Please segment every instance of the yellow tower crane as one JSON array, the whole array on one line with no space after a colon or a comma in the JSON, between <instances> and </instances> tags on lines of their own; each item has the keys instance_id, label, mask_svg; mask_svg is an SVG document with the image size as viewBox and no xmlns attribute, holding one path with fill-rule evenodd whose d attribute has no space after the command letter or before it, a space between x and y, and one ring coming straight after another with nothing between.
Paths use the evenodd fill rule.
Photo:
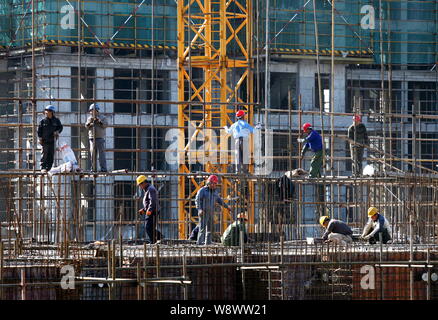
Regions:
<instances>
[{"instance_id":1,"label":"yellow tower crane","mask_svg":"<svg viewBox=\"0 0 438 320\"><path fill-rule=\"evenodd\" d=\"M178 32L178 99L188 103L179 105L178 124L180 135L178 144L179 186L178 206L179 214L179 236L183 239L187 238L187 223L193 221L192 212L196 193L204 184L189 174L195 171L202 171L210 173L227 173L230 156L222 128L232 123L230 116L240 109L246 110L251 125L253 120L253 83L252 36L252 0L178 0L177 16ZM229 179L222 178L222 197L226 197L231 186ZM254 201L250 200L248 209L250 226L254 221ZM225 214L221 228L225 228L233 218ZM249 183L248 190L250 197L254 197L253 184ZM200 139L204 145L200 147ZM253 172L253 164L249 170Z\"/></svg>"}]
</instances>

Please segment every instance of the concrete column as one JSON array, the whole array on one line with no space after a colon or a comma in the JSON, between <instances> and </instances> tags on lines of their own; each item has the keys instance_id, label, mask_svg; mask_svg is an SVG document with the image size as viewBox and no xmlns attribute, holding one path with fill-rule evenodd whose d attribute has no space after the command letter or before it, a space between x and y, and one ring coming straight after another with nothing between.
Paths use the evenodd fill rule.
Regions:
<instances>
[{"instance_id":1,"label":"concrete column","mask_svg":"<svg viewBox=\"0 0 438 320\"><path fill-rule=\"evenodd\" d=\"M301 95L302 107L303 110L313 110L315 107L314 97L315 81L316 63L312 60L305 60L298 63L298 94Z\"/></svg>"},{"instance_id":2,"label":"concrete column","mask_svg":"<svg viewBox=\"0 0 438 320\"><path fill-rule=\"evenodd\" d=\"M110 100L114 99L114 82L113 78L114 74L114 69L96 68L96 75L95 86L96 90L95 95L96 99L103 99ZM113 114L114 110L114 104L111 102L100 102L101 111L107 119L109 125L114 124ZM114 129L110 127L106 129L106 149L114 149ZM114 157L113 153L107 152L106 155L108 171L115 167L113 161Z\"/></svg>"},{"instance_id":3,"label":"concrete column","mask_svg":"<svg viewBox=\"0 0 438 320\"><path fill-rule=\"evenodd\" d=\"M110 177L99 177L96 181L96 195L100 198L104 198L101 200L96 200L96 219L99 221L112 221L116 215L116 210L120 209L114 207L114 201L110 200L114 195L114 181L117 177L112 176ZM96 68L95 93L96 99L112 100L114 97L114 69L104 68ZM99 102L101 109L101 111L107 119L109 125L114 124L113 114L114 108L114 104L111 102ZM97 239L105 239L105 236L112 237L112 233L107 234L111 228L115 228L110 222L107 225L97 226L96 235ZM110 127L106 129L106 137L105 141L107 149L112 149L114 146L114 129ZM106 151L107 168L109 172L114 168L113 153Z\"/></svg>"}]
</instances>

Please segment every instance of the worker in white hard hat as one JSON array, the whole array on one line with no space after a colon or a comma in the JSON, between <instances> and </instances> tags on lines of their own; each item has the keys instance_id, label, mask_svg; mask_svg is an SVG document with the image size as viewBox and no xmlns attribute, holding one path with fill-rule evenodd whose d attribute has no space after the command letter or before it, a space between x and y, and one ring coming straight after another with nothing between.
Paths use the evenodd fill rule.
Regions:
<instances>
[{"instance_id":1,"label":"worker in white hard hat","mask_svg":"<svg viewBox=\"0 0 438 320\"><path fill-rule=\"evenodd\" d=\"M42 146L41 168L41 172L45 173L51 169L54 161L55 147L55 142L58 138L63 129L62 123L55 115L56 108L52 105L47 105L44 110L45 117L40 122L37 131L39 142Z\"/></svg>"},{"instance_id":2,"label":"worker in white hard hat","mask_svg":"<svg viewBox=\"0 0 438 320\"><path fill-rule=\"evenodd\" d=\"M339 245L343 245L344 246L352 242L352 235L353 233L350 227L344 222L340 220L331 219L327 216L322 216L319 218L319 222L322 227L326 229L324 235L323 233L322 239L326 241L335 243Z\"/></svg>"},{"instance_id":3,"label":"worker in white hard hat","mask_svg":"<svg viewBox=\"0 0 438 320\"><path fill-rule=\"evenodd\" d=\"M147 241L152 244L161 239L162 238L161 234L157 229L157 217L160 211L158 193L156 189L148 180L146 176L140 174L136 180L137 186L141 188L144 192L143 203L143 208L138 211L139 214L143 216L144 214L145 224L145 232L148 238Z\"/></svg>"},{"instance_id":4,"label":"worker in white hard hat","mask_svg":"<svg viewBox=\"0 0 438 320\"><path fill-rule=\"evenodd\" d=\"M391 233L392 233L390 225L388 221L379 211L376 207L370 207L367 213L369 218L367 223L364 228L362 233L361 238L365 240L369 240L369 244L374 244L381 241L385 244L391 240Z\"/></svg>"},{"instance_id":5,"label":"worker in white hard hat","mask_svg":"<svg viewBox=\"0 0 438 320\"><path fill-rule=\"evenodd\" d=\"M240 213L237 217L236 221L235 221L227 227L227 228L224 232L221 238L221 241L224 246L236 246L240 245L240 232L243 231L244 238L244 242L248 242L248 237L246 229L246 226L245 226L248 221L247 215L244 213Z\"/></svg>"},{"instance_id":6,"label":"worker in white hard hat","mask_svg":"<svg viewBox=\"0 0 438 320\"><path fill-rule=\"evenodd\" d=\"M254 128L245 120L245 115L246 115L244 110L239 110L236 114L237 121L230 126L230 128L223 126L227 134L232 134L235 141L235 161L236 173L243 172L248 172L247 166L250 162L248 158L249 151L248 147L249 143L248 139L250 134L253 134L255 129L259 130L262 126L258 125Z\"/></svg>"},{"instance_id":7,"label":"worker in white hard hat","mask_svg":"<svg viewBox=\"0 0 438 320\"><path fill-rule=\"evenodd\" d=\"M90 149L92 171L97 171L97 155L99 159L100 171L103 172L107 172L107 168L105 150L105 146L106 128L108 124L106 119L100 112L100 106L96 103L90 104L89 111L90 115L87 120L85 125L88 130Z\"/></svg>"}]
</instances>

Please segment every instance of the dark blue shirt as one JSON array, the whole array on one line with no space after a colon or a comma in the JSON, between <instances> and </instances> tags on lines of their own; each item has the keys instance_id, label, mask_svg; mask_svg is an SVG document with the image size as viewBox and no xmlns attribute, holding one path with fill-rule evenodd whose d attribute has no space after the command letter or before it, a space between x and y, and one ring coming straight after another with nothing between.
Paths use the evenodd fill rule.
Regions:
<instances>
[{"instance_id":1,"label":"dark blue shirt","mask_svg":"<svg viewBox=\"0 0 438 320\"><path fill-rule=\"evenodd\" d=\"M317 131L313 130L312 129L310 133L305 139L306 142L305 147L306 149L309 148L314 152L318 152L318 151L322 150L322 139L320 135Z\"/></svg>"}]
</instances>

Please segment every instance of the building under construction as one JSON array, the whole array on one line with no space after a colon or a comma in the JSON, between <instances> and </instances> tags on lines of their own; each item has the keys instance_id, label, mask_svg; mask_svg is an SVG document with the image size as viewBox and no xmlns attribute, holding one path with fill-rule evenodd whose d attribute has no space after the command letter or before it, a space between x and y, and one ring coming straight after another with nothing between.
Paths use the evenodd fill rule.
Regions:
<instances>
[{"instance_id":1,"label":"building under construction","mask_svg":"<svg viewBox=\"0 0 438 320\"><path fill-rule=\"evenodd\" d=\"M0 299L80 299L84 300L129 299L222 299L231 300L254 299L371 299L438 299L438 161L435 156L438 152L438 0L118 0L0 0ZM391 243L374 245L358 240L346 246L316 241L324 233L318 218L324 215L344 221L359 235L368 218L367 208L378 207L392 225ZM56 106L56 114L64 126L56 146L71 145L79 170L41 174L37 128L47 104ZM210 174L218 175L221 197L232 208L229 212L218 207L214 220L213 245L201 246L187 239L199 220L194 198ZM299 168L309 171L310 156L301 157L303 123L311 123L324 139L322 178L290 177L295 190L286 196L278 184L286 172ZM147 175L158 190L161 209L157 225L164 238L157 244L144 243L144 219L137 212L142 206L142 196L135 182L137 175ZM90 160L88 134L85 124L90 104L98 103L109 123L106 133L107 172L97 172ZM250 137L248 173L235 173L234 140L222 127L232 125L237 110L246 110L248 123L262 127ZM353 115L361 115L370 137L363 160L371 172L353 177L347 133ZM220 236L239 213L246 213L249 242L229 247L221 245ZM65 164L61 152L56 152L54 168Z\"/></svg>"}]
</instances>

